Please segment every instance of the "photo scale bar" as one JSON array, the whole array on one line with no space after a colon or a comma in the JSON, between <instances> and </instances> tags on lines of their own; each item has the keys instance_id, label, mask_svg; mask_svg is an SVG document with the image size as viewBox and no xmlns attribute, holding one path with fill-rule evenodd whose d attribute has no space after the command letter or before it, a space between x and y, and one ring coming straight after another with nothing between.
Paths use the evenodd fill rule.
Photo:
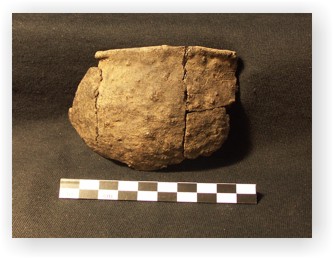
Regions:
<instances>
[{"instance_id":1,"label":"photo scale bar","mask_svg":"<svg viewBox=\"0 0 334 259\"><path fill-rule=\"evenodd\" d=\"M220 203L249 204L257 204L256 184L222 183L207 183L185 182L168 182L146 181L101 180L72 179L61 178L60 184L59 198L66 199L84 199L107 200L141 201L170 202Z\"/></svg>"}]
</instances>

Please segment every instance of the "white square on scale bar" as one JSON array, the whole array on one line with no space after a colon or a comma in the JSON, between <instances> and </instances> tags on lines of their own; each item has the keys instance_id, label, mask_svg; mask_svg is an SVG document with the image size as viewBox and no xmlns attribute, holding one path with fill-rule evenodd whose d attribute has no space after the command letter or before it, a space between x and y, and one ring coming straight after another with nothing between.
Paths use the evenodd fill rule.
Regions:
<instances>
[{"instance_id":1,"label":"white square on scale bar","mask_svg":"<svg viewBox=\"0 0 334 259\"><path fill-rule=\"evenodd\" d=\"M119 181L118 184L118 190L121 191L138 191L138 181Z\"/></svg>"},{"instance_id":2,"label":"white square on scale bar","mask_svg":"<svg viewBox=\"0 0 334 259\"><path fill-rule=\"evenodd\" d=\"M80 182L79 188L82 190L98 190L99 188L99 181L97 180L91 180L81 179Z\"/></svg>"},{"instance_id":3,"label":"white square on scale bar","mask_svg":"<svg viewBox=\"0 0 334 259\"><path fill-rule=\"evenodd\" d=\"M157 188L158 192L177 192L177 183L173 182L158 182L158 186Z\"/></svg>"},{"instance_id":4,"label":"white square on scale bar","mask_svg":"<svg viewBox=\"0 0 334 259\"><path fill-rule=\"evenodd\" d=\"M237 203L237 194L233 193L217 193L217 203Z\"/></svg>"},{"instance_id":5,"label":"white square on scale bar","mask_svg":"<svg viewBox=\"0 0 334 259\"><path fill-rule=\"evenodd\" d=\"M217 193L217 184L213 183L197 183L197 193Z\"/></svg>"},{"instance_id":6,"label":"white square on scale bar","mask_svg":"<svg viewBox=\"0 0 334 259\"><path fill-rule=\"evenodd\" d=\"M197 202L197 193L191 192L178 192L177 195L177 202Z\"/></svg>"},{"instance_id":7,"label":"white square on scale bar","mask_svg":"<svg viewBox=\"0 0 334 259\"><path fill-rule=\"evenodd\" d=\"M78 199L79 197L79 189L75 188L60 188L59 193L59 198L65 198Z\"/></svg>"},{"instance_id":8,"label":"white square on scale bar","mask_svg":"<svg viewBox=\"0 0 334 259\"><path fill-rule=\"evenodd\" d=\"M98 193L98 199L103 200L118 200L118 191L116 190L99 190Z\"/></svg>"},{"instance_id":9,"label":"white square on scale bar","mask_svg":"<svg viewBox=\"0 0 334 259\"><path fill-rule=\"evenodd\" d=\"M157 201L158 199L158 193L155 191L138 191L137 196L137 200L140 201Z\"/></svg>"},{"instance_id":10,"label":"white square on scale bar","mask_svg":"<svg viewBox=\"0 0 334 259\"><path fill-rule=\"evenodd\" d=\"M237 194L256 194L256 184L236 184L236 190Z\"/></svg>"}]
</instances>

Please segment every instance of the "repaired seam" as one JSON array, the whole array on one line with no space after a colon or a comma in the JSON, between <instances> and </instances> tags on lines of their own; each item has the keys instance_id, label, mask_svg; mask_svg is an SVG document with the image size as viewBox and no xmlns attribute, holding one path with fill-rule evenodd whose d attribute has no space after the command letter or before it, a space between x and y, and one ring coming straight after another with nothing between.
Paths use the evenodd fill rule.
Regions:
<instances>
[{"instance_id":1,"label":"repaired seam","mask_svg":"<svg viewBox=\"0 0 334 259\"><path fill-rule=\"evenodd\" d=\"M182 143L183 151L183 157L186 157L184 156L185 150L185 139L186 129L187 111L187 105L188 95L187 86L185 82L187 75L186 65L187 61L188 50L188 46L185 46L184 50L183 61L182 59L183 74L182 81L184 84L185 89L184 94L185 111L184 116L184 131Z\"/></svg>"},{"instance_id":2,"label":"repaired seam","mask_svg":"<svg viewBox=\"0 0 334 259\"><path fill-rule=\"evenodd\" d=\"M225 108L226 110L226 105L222 105L220 106L209 108L197 110L192 110L186 112L188 113L203 112L206 111L213 110L219 108Z\"/></svg>"},{"instance_id":3,"label":"repaired seam","mask_svg":"<svg viewBox=\"0 0 334 259\"><path fill-rule=\"evenodd\" d=\"M96 129L95 127L96 135L95 140L96 144L98 144L99 132L99 128L98 111L98 105L99 89L100 85L103 79L102 74L102 69L98 68L100 72L100 81L96 90L94 94L95 100L95 109L96 125Z\"/></svg>"}]
</instances>

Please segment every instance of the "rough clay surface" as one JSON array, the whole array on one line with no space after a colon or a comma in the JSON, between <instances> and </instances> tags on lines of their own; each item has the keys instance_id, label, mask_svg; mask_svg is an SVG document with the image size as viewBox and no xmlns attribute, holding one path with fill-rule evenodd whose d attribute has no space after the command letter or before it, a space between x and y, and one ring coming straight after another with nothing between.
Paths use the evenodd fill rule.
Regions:
<instances>
[{"instance_id":1,"label":"rough clay surface","mask_svg":"<svg viewBox=\"0 0 334 259\"><path fill-rule=\"evenodd\" d=\"M95 150L96 146L97 129L98 131L96 118L97 112L96 103L96 99L98 95L98 90L101 79L101 71L96 67L90 67L84 77L81 81L78 87L73 103L72 108L69 109L69 118L72 124L80 136L83 138L87 145Z\"/></svg>"},{"instance_id":2,"label":"rough clay surface","mask_svg":"<svg viewBox=\"0 0 334 259\"><path fill-rule=\"evenodd\" d=\"M137 170L152 170L159 169L171 164L178 164L186 158L193 159L201 155L208 156L221 147L228 134L229 128L229 118L224 107L235 101L236 81L235 74L237 63L236 53L232 51L212 49L203 47L176 47L164 45L160 46L99 51L94 55L99 61L98 68L94 67L89 69L79 85L72 106L69 110L69 117L72 124L87 145L102 156L120 161Z\"/></svg>"},{"instance_id":3,"label":"rough clay surface","mask_svg":"<svg viewBox=\"0 0 334 259\"><path fill-rule=\"evenodd\" d=\"M209 156L215 151L221 147L228 135L229 127L229 118L226 113L225 108L213 108L215 109L188 113L186 117L186 121L185 144L184 154L185 158L194 159L201 155L204 156Z\"/></svg>"},{"instance_id":4,"label":"rough clay surface","mask_svg":"<svg viewBox=\"0 0 334 259\"><path fill-rule=\"evenodd\" d=\"M187 48L185 68L187 72L187 76L185 80L187 87L187 110L192 111L200 111L206 109L211 109L228 105L235 101L236 81L235 73L237 66L237 60L235 52L223 50L216 50L195 46Z\"/></svg>"}]
</instances>

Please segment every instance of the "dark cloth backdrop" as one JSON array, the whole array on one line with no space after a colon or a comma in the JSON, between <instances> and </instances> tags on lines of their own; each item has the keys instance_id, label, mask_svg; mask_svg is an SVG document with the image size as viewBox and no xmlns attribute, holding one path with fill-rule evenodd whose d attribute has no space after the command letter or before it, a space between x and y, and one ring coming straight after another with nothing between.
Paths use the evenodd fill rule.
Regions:
<instances>
[{"instance_id":1,"label":"dark cloth backdrop","mask_svg":"<svg viewBox=\"0 0 334 259\"><path fill-rule=\"evenodd\" d=\"M312 14L13 14L13 61L12 65L13 87L13 143L12 228L14 237L312 237L311 180L311 152L312 44ZM98 65L94 55L95 51L118 48L163 45L196 45L236 51L240 58L238 74L240 89L237 102L229 110L231 117L231 133L223 148L211 157L190 161L155 172L140 172L103 158L93 152L85 145L69 122L67 112L72 102L77 86L89 67ZM259 194L259 205L193 204L76 200L59 200L58 195L60 178L140 180L256 183Z\"/></svg>"}]
</instances>

